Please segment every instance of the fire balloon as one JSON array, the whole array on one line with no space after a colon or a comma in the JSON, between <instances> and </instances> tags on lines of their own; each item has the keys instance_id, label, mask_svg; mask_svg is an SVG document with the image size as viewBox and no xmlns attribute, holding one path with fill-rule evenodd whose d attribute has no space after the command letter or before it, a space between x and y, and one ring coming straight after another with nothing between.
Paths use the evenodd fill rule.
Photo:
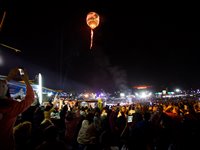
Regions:
<instances>
[{"instance_id":1,"label":"fire balloon","mask_svg":"<svg viewBox=\"0 0 200 150\"><path fill-rule=\"evenodd\" d=\"M95 12L89 12L87 15L86 21L88 26L91 28L91 37L90 50L92 48L93 42L93 30L99 25L100 19L99 15Z\"/></svg>"}]
</instances>

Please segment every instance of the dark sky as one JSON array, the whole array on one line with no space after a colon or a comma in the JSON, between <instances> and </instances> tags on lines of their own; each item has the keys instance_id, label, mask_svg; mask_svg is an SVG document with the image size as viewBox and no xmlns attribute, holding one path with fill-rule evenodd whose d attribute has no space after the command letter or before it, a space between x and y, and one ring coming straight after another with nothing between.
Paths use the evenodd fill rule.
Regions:
<instances>
[{"instance_id":1,"label":"dark sky","mask_svg":"<svg viewBox=\"0 0 200 150\"><path fill-rule=\"evenodd\" d=\"M151 2L140 1L142 2L107 0L77 0L69 1L25 0L0 0L1 16L6 9L7 13L2 31L0 33L0 42L19 49L23 52L18 53L0 46L0 55L6 55L6 64L0 66L2 71L9 67L18 65L27 68L32 79L39 72L41 72L45 81L44 85L50 88L73 90L79 88L87 88L111 90L116 88L119 89L125 89L140 84L145 84L162 87L171 87L196 88L200 86L199 57L198 52L200 48L199 42L200 38L199 21L199 11L197 3L191 2L175 2L173 1ZM86 14L91 11L96 11L100 16L100 24L94 31L94 43L92 51L89 49L90 43L90 29L86 23Z\"/></svg>"}]
</instances>

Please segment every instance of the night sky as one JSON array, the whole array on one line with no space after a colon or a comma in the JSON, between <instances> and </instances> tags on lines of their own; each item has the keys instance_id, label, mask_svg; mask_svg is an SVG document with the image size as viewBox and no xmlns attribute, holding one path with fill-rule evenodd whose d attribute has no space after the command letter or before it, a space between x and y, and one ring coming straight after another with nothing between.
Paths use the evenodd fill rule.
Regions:
<instances>
[{"instance_id":1,"label":"night sky","mask_svg":"<svg viewBox=\"0 0 200 150\"><path fill-rule=\"evenodd\" d=\"M7 15L2 29L0 32L0 43L6 44L13 47L20 49L22 53L17 53L0 45L0 54L4 59L4 64L0 66L1 74L5 74L10 67L21 66L26 68L30 74L32 80L38 72L42 73L44 80L44 86L56 89L74 90L91 88L95 90L102 89L109 90L129 88L136 85L141 85L145 84L161 88L165 87L196 88L200 87L199 56L198 52L200 48L199 11L197 3L191 2L182 2L166 1L158 2L146 1L136 2L131 1L99 0L77 0L69 1L25 0L0 0L0 19L6 9ZM96 11L100 16L100 24L94 31L94 39L93 47L90 51L90 29L86 23L86 14L91 11Z\"/></svg>"}]
</instances>

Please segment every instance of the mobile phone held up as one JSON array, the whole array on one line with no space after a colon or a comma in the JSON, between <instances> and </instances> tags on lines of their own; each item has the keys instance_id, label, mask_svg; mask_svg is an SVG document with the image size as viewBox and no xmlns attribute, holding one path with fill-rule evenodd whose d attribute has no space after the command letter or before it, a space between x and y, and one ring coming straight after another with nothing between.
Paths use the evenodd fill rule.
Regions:
<instances>
[{"instance_id":1,"label":"mobile phone held up","mask_svg":"<svg viewBox=\"0 0 200 150\"><path fill-rule=\"evenodd\" d=\"M131 123L133 120L133 116L128 116L127 121L129 123Z\"/></svg>"},{"instance_id":2,"label":"mobile phone held up","mask_svg":"<svg viewBox=\"0 0 200 150\"><path fill-rule=\"evenodd\" d=\"M22 68L17 69L19 70L20 75L24 75L24 72Z\"/></svg>"}]
</instances>

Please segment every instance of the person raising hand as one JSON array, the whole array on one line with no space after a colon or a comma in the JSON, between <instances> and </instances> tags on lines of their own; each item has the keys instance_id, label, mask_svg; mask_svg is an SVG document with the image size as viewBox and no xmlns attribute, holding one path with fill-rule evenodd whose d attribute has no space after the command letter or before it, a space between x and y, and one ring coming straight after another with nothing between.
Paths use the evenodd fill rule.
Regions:
<instances>
[{"instance_id":1,"label":"person raising hand","mask_svg":"<svg viewBox=\"0 0 200 150\"><path fill-rule=\"evenodd\" d=\"M17 116L23 112L30 107L34 100L34 94L33 89L29 82L29 78L28 74L26 70L22 70L24 71L24 74L20 74L19 69L20 68L14 68L12 69L11 69L8 75L5 79L0 79L0 144L1 150L13 150L15 149L15 145L13 133L13 128L15 124ZM11 97L10 96L8 85L8 81L12 80L19 75L24 82L26 86L26 94L24 100L23 100L20 102L15 100Z\"/></svg>"}]
</instances>

